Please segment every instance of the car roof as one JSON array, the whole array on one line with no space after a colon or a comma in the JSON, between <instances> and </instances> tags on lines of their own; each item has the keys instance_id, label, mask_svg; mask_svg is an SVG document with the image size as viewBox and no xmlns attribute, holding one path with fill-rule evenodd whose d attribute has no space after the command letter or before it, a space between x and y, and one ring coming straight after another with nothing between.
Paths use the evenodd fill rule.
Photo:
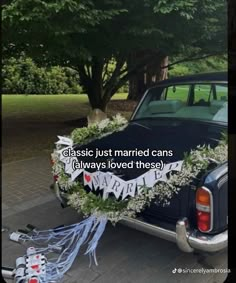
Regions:
<instances>
[{"instance_id":1,"label":"car roof","mask_svg":"<svg viewBox=\"0 0 236 283\"><path fill-rule=\"evenodd\" d=\"M211 73L204 73L191 75L176 77L161 81L157 85L153 86L154 88L158 86L170 84L181 83L201 82L218 82L216 81L223 82L227 82L228 80L228 73L226 72L213 72Z\"/></svg>"}]
</instances>

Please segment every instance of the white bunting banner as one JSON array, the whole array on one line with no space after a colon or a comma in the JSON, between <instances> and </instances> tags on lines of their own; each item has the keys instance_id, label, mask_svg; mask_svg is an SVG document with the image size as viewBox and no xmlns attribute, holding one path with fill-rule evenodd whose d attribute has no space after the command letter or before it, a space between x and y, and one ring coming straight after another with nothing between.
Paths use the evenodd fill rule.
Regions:
<instances>
[{"instance_id":1,"label":"white bunting banner","mask_svg":"<svg viewBox=\"0 0 236 283\"><path fill-rule=\"evenodd\" d=\"M77 157L65 157L62 152L69 149L73 150L73 141L69 138L58 136L59 140L55 144L67 145L62 149L58 150L59 156L60 161L65 164L65 173L71 175L71 180L74 181L83 172L83 183L96 191L98 189L103 191L103 199L106 199L108 197L109 193L113 193L117 199L121 196L123 201L127 197L134 197L135 193L139 194L143 191L143 187L152 188L158 181L167 182L167 178L166 174L172 171L181 171L183 163L183 160L165 164L163 170L151 169L145 173L132 180L125 181L117 176L110 172L103 172L97 171L92 173L88 172L82 168L76 169L73 162L78 162Z\"/></svg>"},{"instance_id":2,"label":"white bunting banner","mask_svg":"<svg viewBox=\"0 0 236 283\"><path fill-rule=\"evenodd\" d=\"M82 169L73 170L73 162L78 160L74 157L65 157L61 160L65 165L65 172L71 175L71 180L74 181L83 171L83 181L85 186L88 185L90 189L94 188L95 192L98 189L103 191L103 199L106 199L111 191L117 199L122 195L122 200L129 196L134 197L135 193L139 194L143 191L143 187L152 188L157 182L161 181L166 182L167 178L166 174L171 171L180 171L183 165L183 161L174 162L165 165L163 170L153 169L150 170L133 180L126 181L114 175L110 172L102 172L98 171L91 173Z\"/></svg>"}]
</instances>

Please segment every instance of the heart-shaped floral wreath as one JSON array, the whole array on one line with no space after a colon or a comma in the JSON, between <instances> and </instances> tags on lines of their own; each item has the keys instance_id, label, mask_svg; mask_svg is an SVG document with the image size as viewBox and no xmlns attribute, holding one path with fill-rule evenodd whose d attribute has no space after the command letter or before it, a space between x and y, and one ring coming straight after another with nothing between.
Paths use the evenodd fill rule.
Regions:
<instances>
[{"instance_id":1,"label":"heart-shaped floral wreath","mask_svg":"<svg viewBox=\"0 0 236 283\"><path fill-rule=\"evenodd\" d=\"M227 161L227 137L224 133L216 148L212 148L208 145L200 145L189 153L185 154L182 166L181 171L170 174L166 182L158 182L152 188L142 187L142 193L124 200L118 200L114 197L109 197L105 200L99 195L94 194L92 191L88 192L84 189L84 185L80 181L76 180L72 181L69 174L65 173L65 166L60 160L58 151L62 149L63 145L58 145L52 154L53 166L53 174L58 176L57 182L60 187L64 191L64 195L67 199L69 205L86 216L92 215L96 215L97 217L104 216L114 224L124 217L133 217L140 212L155 199L156 202L160 202L163 205L168 205L172 197L179 192L181 188L186 190L189 185L194 185L197 177L208 170L210 164L219 164ZM83 145L112 133L123 129L127 124L127 120L118 114L111 119L106 119L97 124L93 124L87 127L80 128L73 130L69 138L73 140L73 144ZM89 181L90 176L87 176L87 181Z\"/></svg>"}]
</instances>

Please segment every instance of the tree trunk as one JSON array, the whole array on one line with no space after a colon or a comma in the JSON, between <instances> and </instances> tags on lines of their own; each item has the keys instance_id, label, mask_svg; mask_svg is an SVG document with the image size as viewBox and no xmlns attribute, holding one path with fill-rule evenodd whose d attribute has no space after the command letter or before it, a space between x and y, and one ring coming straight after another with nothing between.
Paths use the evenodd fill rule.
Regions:
<instances>
[{"instance_id":1,"label":"tree trunk","mask_svg":"<svg viewBox=\"0 0 236 283\"><path fill-rule=\"evenodd\" d=\"M88 74L88 73L84 67L84 65L80 66L79 67L80 82L83 86L88 96L91 108L94 109L99 109L105 112L106 110L107 100L104 96L103 81L102 77L103 73L103 69L104 65L102 60L94 56L92 57L91 70L91 74Z\"/></svg>"},{"instance_id":2,"label":"tree trunk","mask_svg":"<svg viewBox=\"0 0 236 283\"><path fill-rule=\"evenodd\" d=\"M105 102L103 98L103 94L102 90L98 89L93 89L93 91L88 93L88 96L90 104L92 109L99 109L103 111L104 112L106 112L106 108L107 102Z\"/></svg>"},{"instance_id":3,"label":"tree trunk","mask_svg":"<svg viewBox=\"0 0 236 283\"><path fill-rule=\"evenodd\" d=\"M168 57L166 56L157 56L154 52L153 57L154 55L155 64L147 65L136 75L132 77L129 81L129 89L128 100L140 100L146 90L154 85L158 82L167 78L167 74L168 70L167 68L161 68L164 66L168 65ZM139 58L144 56L145 52L153 52L151 51L146 50L132 55L129 60L128 64L132 65L135 61L139 60L141 59Z\"/></svg>"},{"instance_id":4,"label":"tree trunk","mask_svg":"<svg viewBox=\"0 0 236 283\"><path fill-rule=\"evenodd\" d=\"M113 94L112 89L105 89L102 85L99 87L97 86L101 84L96 82L94 79L93 81L88 92L87 91L88 95L89 101L92 109L99 109L103 111L104 112L106 112L106 109L107 105L111 98L114 93Z\"/></svg>"}]
</instances>

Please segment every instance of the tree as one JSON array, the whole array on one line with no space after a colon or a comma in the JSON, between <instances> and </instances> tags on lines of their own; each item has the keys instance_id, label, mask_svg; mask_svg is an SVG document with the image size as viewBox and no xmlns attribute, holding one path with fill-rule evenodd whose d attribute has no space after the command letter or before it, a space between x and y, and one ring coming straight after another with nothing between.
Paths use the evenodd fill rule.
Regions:
<instances>
[{"instance_id":1,"label":"tree","mask_svg":"<svg viewBox=\"0 0 236 283\"><path fill-rule=\"evenodd\" d=\"M135 0L48 0L12 0L3 6L3 14L4 54L16 56L22 51L42 64L54 64L71 67L79 72L80 83L87 93L92 108L98 108L105 110L108 102L120 87L130 79L137 76L146 68L150 69L160 65L161 60L168 55L176 56L182 54L188 58L224 53L226 49L226 4L220 0ZM144 50L151 50L135 60L130 60L132 54ZM115 67L112 73L107 71L110 61L115 62Z\"/></svg>"},{"instance_id":2,"label":"tree","mask_svg":"<svg viewBox=\"0 0 236 283\"><path fill-rule=\"evenodd\" d=\"M156 60L155 65L148 65L148 64L138 71L137 75L133 76L129 79L129 87L128 100L139 100L142 96L144 94L145 90L154 85L159 81L166 79L167 79L167 72L168 68L163 68L163 67L168 65L168 56L162 55L164 56L157 56L157 57L159 61L157 62ZM128 64L133 64L141 58L148 54L150 55L154 52L151 50L140 50L137 52L133 52L129 57ZM154 58L155 54L153 54Z\"/></svg>"}]
</instances>

